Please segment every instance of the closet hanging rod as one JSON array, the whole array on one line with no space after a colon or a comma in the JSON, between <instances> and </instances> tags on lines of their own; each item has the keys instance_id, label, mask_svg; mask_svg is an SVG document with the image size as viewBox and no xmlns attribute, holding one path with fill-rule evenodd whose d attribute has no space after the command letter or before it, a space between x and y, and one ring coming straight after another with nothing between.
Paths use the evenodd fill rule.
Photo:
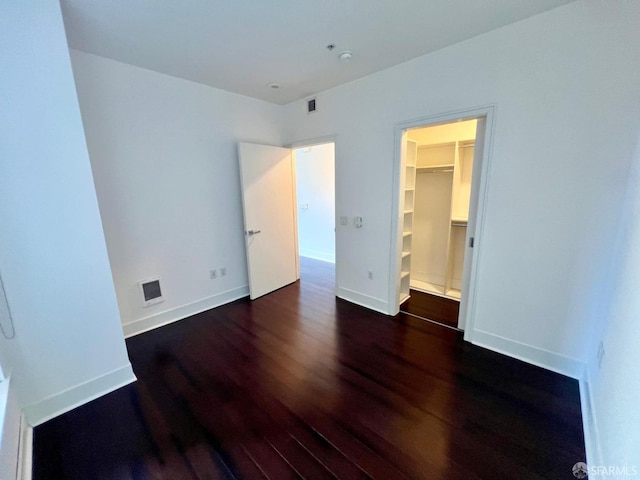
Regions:
<instances>
[{"instance_id":1,"label":"closet hanging rod","mask_svg":"<svg viewBox=\"0 0 640 480\"><path fill-rule=\"evenodd\" d=\"M450 173L454 171L454 169L452 168L443 169L439 168L428 168L422 167L417 170L417 174L424 173Z\"/></svg>"}]
</instances>

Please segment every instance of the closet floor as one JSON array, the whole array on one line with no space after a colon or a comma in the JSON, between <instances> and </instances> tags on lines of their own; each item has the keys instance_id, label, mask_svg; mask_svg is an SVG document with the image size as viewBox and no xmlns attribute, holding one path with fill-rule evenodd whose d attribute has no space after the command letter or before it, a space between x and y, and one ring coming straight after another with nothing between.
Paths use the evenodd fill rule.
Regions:
<instances>
[{"instance_id":1,"label":"closet floor","mask_svg":"<svg viewBox=\"0 0 640 480\"><path fill-rule=\"evenodd\" d=\"M454 300L410 289L410 298L400 306L401 312L407 313L451 327L457 328L459 311L459 302Z\"/></svg>"}]
</instances>

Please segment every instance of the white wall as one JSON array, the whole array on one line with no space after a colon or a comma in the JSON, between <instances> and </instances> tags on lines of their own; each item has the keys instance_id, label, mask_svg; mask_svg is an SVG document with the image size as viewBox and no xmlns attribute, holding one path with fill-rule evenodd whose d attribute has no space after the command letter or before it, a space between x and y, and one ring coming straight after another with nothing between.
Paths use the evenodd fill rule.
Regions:
<instances>
[{"instance_id":1,"label":"white wall","mask_svg":"<svg viewBox=\"0 0 640 480\"><path fill-rule=\"evenodd\" d=\"M593 285L594 296L602 292L604 283L607 297L602 299L602 307L596 313L598 323L590 350L587 381L590 393L591 419L587 432L593 442L591 464L598 465L634 468L640 476L640 411L637 406L640 399L640 376L637 371L640 361L640 350L638 346L638 330L640 323L640 216L640 140L635 153L634 167L629 177L625 202L619 212L619 237L610 247L611 267L599 285ZM597 359L599 339L602 339L605 353L600 370Z\"/></svg>"},{"instance_id":2,"label":"white wall","mask_svg":"<svg viewBox=\"0 0 640 480\"><path fill-rule=\"evenodd\" d=\"M281 145L281 107L173 77L72 50L72 61L119 305L126 334L132 334L207 309L248 294L237 151L238 141ZM165 302L143 309L137 282L156 275L161 276ZM209 279L209 271L225 266L227 274L214 280Z\"/></svg>"},{"instance_id":3,"label":"white wall","mask_svg":"<svg viewBox=\"0 0 640 480\"><path fill-rule=\"evenodd\" d=\"M36 423L134 379L126 352L85 141L59 4L56 0L0 2L0 168L0 267L17 334L13 340L0 339L0 345L18 398L31 423Z\"/></svg>"},{"instance_id":4,"label":"white wall","mask_svg":"<svg viewBox=\"0 0 640 480\"><path fill-rule=\"evenodd\" d=\"M296 168L296 180L298 211L298 231L299 255L330 262L335 262L335 177L334 144L330 143L295 150Z\"/></svg>"},{"instance_id":5,"label":"white wall","mask_svg":"<svg viewBox=\"0 0 640 480\"><path fill-rule=\"evenodd\" d=\"M618 208L639 121L640 43L636 28L640 21L640 2L603 2L594 0L575 2L317 95L318 113L306 116L304 101L286 105L286 141L291 143L336 134L337 215L363 215L365 228L339 227L337 233L337 274L339 295L390 312L389 295L391 212L395 123L426 116L490 104L497 106L484 230L479 240L481 251L473 341L575 376L580 374L593 321L587 309L592 303L592 280L597 279L613 235L615 218L610 213ZM375 271L373 280L367 280L367 269Z\"/></svg>"}]
</instances>

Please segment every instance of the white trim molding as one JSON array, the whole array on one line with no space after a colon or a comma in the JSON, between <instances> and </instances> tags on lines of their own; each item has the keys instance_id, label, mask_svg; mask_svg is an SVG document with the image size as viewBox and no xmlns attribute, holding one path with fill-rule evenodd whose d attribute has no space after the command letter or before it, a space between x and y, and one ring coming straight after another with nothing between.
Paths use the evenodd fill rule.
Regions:
<instances>
[{"instance_id":1,"label":"white trim molding","mask_svg":"<svg viewBox=\"0 0 640 480\"><path fill-rule=\"evenodd\" d=\"M389 305L385 300L377 298L355 291L342 287L338 287L337 292L337 297L350 302L386 315L389 315Z\"/></svg>"},{"instance_id":2,"label":"white trim molding","mask_svg":"<svg viewBox=\"0 0 640 480\"><path fill-rule=\"evenodd\" d=\"M472 331L471 343L488 349L561 374L579 380L582 378L584 370L584 364L579 360L517 341L487 332L479 330Z\"/></svg>"},{"instance_id":3,"label":"white trim molding","mask_svg":"<svg viewBox=\"0 0 640 480\"><path fill-rule=\"evenodd\" d=\"M100 376L50 396L24 407L23 412L29 424L34 427L62 414L122 387L136 381L131 364L127 363L126 365Z\"/></svg>"},{"instance_id":4,"label":"white trim molding","mask_svg":"<svg viewBox=\"0 0 640 480\"><path fill-rule=\"evenodd\" d=\"M587 370L579 383L580 387L580 396L582 416L586 455L586 463L589 465L603 465L602 455L599 442L597 417L594 405L595 405L592 392L591 384L588 371Z\"/></svg>"},{"instance_id":5,"label":"white trim molding","mask_svg":"<svg viewBox=\"0 0 640 480\"><path fill-rule=\"evenodd\" d=\"M33 448L33 427L28 422L24 413L21 416L20 426L19 445L17 471L16 480L32 480Z\"/></svg>"},{"instance_id":6,"label":"white trim molding","mask_svg":"<svg viewBox=\"0 0 640 480\"><path fill-rule=\"evenodd\" d=\"M285 145L284 148L296 149L300 148L309 147L331 143L336 143L337 135L333 133L333 135L322 136L304 140L297 141L290 144Z\"/></svg>"},{"instance_id":7,"label":"white trim molding","mask_svg":"<svg viewBox=\"0 0 640 480\"><path fill-rule=\"evenodd\" d=\"M123 324L125 339L183 319L248 296L249 290L248 284L240 287L225 291L196 301L185 305L154 314L134 321Z\"/></svg>"}]
</instances>

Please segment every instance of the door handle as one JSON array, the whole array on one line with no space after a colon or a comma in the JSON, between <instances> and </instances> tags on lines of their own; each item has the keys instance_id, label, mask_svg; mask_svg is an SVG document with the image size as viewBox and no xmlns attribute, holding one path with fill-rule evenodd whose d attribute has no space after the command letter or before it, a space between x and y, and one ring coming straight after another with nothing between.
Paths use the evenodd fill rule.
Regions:
<instances>
[{"instance_id":1,"label":"door handle","mask_svg":"<svg viewBox=\"0 0 640 480\"><path fill-rule=\"evenodd\" d=\"M254 230L253 229L245 231L245 235L248 236L250 236L261 233L261 230Z\"/></svg>"}]
</instances>

